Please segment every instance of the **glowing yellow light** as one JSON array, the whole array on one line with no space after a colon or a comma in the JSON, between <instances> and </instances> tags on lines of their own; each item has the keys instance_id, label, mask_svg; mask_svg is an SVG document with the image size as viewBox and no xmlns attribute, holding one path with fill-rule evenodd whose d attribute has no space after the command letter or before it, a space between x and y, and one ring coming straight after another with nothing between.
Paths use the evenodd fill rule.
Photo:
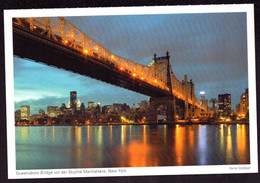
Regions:
<instances>
[{"instance_id":1,"label":"glowing yellow light","mask_svg":"<svg viewBox=\"0 0 260 183\"><path fill-rule=\"evenodd\" d=\"M123 67L119 68L122 70L123 70Z\"/></svg>"},{"instance_id":2,"label":"glowing yellow light","mask_svg":"<svg viewBox=\"0 0 260 183\"><path fill-rule=\"evenodd\" d=\"M133 73L133 76L136 77L136 75L137 74Z\"/></svg>"},{"instance_id":3,"label":"glowing yellow light","mask_svg":"<svg viewBox=\"0 0 260 183\"><path fill-rule=\"evenodd\" d=\"M38 27L35 26L32 28L36 29Z\"/></svg>"},{"instance_id":4,"label":"glowing yellow light","mask_svg":"<svg viewBox=\"0 0 260 183\"><path fill-rule=\"evenodd\" d=\"M66 41L65 39L65 43L68 43L67 39Z\"/></svg>"},{"instance_id":5,"label":"glowing yellow light","mask_svg":"<svg viewBox=\"0 0 260 183\"><path fill-rule=\"evenodd\" d=\"M154 82L157 83L157 80L155 78Z\"/></svg>"},{"instance_id":6,"label":"glowing yellow light","mask_svg":"<svg viewBox=\"0 0 260 183\"><path fill-rule=\"evenodd\" d=\"M112 54L111 58L114 59L114 56Z\"/></svg>"},{"instance_id":7,"label":"glowing yellow light","mask_svg":"<svg viewBox=\"0 0 260 183\"><path fill-rule=\"evenodd\" d=\"M88 53L88 50L85 49L84 52L87 53Z\"/></svg>"},{"instance_id":8,"label":"glowing yellow light","mask_svg":"<svg viewBox=\"0 0 260 183\"><path fill-rule=\"evenodd\" d=\"M142 81L144 78L145 77L141 77Z\"/></svg>"}]
</instances>

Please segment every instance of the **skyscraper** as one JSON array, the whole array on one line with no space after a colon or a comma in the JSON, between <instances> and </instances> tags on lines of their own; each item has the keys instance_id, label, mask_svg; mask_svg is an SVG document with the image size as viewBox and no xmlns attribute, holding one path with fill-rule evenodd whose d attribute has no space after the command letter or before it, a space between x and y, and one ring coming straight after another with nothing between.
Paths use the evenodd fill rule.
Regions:
<instances>
[{"instance_id":1,"label":"skyscraper","mask_svg":"<svg viewBox=\"0 0 260 183\"><path fill-rule=\"evenodd\" d=\"M70 108L74 111L76 111L77 107L77 92L75 91L71 91L70 94Z\"/></svg>"},{"instance_id":2,"label":"skyscraper","mask_svg":"<svg viewBox=\"0 0 260 183\"><path fill-rule=\"evenodd\" d=\"M200 104L202 104L205 100L205 93L206 92L202 91L200 93Z\"/></svg>"},{"instance_id":3,"label":"skyscraper","mask_svg":"<svg viewBox=\"0 0 260 183\"><path fill-rule=\"evenodd\" d=\"M249 110L249 99L248 92L248 88L244 91L246 92L242 94L240 100L240 113L244 114L245 115Z\"/></svg>"},{"instance_id":4,"label":"skyscraper","mask_svg":"<svg viewBox=\"0 0 260 183\"><path fill-rule=\"evenodd\" d=\"M21 106L21 120L30 120L30 106Z\"/></svg>"},{"instance_id":5,"label":"skyscraper","mask_svg":"<svg viewBox=\"0 0 260 183\"><path fill-rule=\"evenodd\" d=\"M231 94L220 94L218 95L219 107L219 112L220 116L227 117L229 117L231 113Z\"/></svg>"}]
</instances>

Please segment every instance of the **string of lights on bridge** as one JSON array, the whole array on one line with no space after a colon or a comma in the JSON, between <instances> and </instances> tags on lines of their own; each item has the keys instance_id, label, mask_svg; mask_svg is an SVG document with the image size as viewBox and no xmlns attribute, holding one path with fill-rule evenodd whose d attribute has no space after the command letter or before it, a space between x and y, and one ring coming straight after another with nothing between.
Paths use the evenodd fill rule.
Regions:
<instances>
[{"instance_id":1,"label":"string of lights on bridge","mask_svg":"<svg viewBox=\"0 0 260 183\"><path fill-rule=\"evenodd\" d=\"M163 90L170 92L170 90L167 85L166 70L165 64L155 64L153 61L149 66L145 66L140 64L121 57L114 54L110 52L96 42L78 29L73 25L67 21L63 17L53 18L34 18L15 18L14 23L37 34L44 36L46 36L51 39L64 45L74 49L80 52L86 56L95 57L102 61L104 63L118 70L123 73L130 75L133 79L137 79L143 82L145 82L153 86L161 88ZM178 80L175 76L173 72L171 72L171 77L172 93L180 99L185 100L185 92L183 87L183 83ZM188 94L188 102L197 106L200 108L202 108L199 103L195 96L192 96L190 92ZM191 90L191 86L189 84L187 89ZM195 97L192 101L192 97Z\"/></svg>"}]
</instances>

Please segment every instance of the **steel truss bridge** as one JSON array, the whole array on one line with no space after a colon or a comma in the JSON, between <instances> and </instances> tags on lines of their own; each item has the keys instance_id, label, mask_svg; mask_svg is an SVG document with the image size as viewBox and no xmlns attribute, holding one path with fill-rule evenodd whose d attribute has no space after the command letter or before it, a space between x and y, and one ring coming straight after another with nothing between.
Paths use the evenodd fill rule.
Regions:
<instances>
[{"instance_id":1,"label":"steel truss bridge","mask_svg":"<svg viewBox=\"0 0 260 183\"><path fill-rule=\"evenodd\" d=\"M196 98L194 91L194 83L187 81L187 77L185 74L185 81L181 82L177 79L172 70L169 59L170 58L168 50L165 57L154 57L153 61L148 67L114 54L110 52L78 29L62 17L56 18L13 18L13 31L14 55L40 62L94 78L105 82L131 90L157 99L171 97L174 104L177 100L184 101L185 105L185 114L192 113L190 108L204 110ZM189 107L191 112L187 111ZM156 102L158 104L163 102Z\"/></svg>"}]
</instances>

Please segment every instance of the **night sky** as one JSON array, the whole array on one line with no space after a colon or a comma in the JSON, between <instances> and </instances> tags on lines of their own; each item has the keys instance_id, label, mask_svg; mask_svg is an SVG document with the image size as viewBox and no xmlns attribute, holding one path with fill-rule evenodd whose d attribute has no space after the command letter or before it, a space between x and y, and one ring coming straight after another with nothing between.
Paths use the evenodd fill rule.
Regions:
<instances>
[{"instance_id":1,"label":"night sky","mask_svg":"<svg viewBox=\"0 0 260 183\"><path fill-rule=\"evenodd\" d=\"M101 16L75 17L67 17L66 19L91 38L111 52L118 55L141 64L147 65L152 61L153 55L156 51L157 56L165 56L167 49L170 55L171 65L176 76L180 81L184 79L184 75L188 74L188 80L192 79L195 84L195 94L199 100L199 91L205 91L205 95L207 99L214 98L218 98L218 94L230 93L232 100L232 109L235 109L235 105L239 103L241 95L248 86L247 51L246 13L217 13L213 14L189 14L147 15ZM86 106L89 101L100 102L102 106L115 103L126 103L131 106L135 103L136 105L142 100L147 100L148 96L143 95L81 75L59 69L19 58L14 56L14 78L15 110L19 109L21 105L31 105L31 114L38 113L39 109L47 110L47 105L61 106L61 103L68 103L70 91L77 91L78 97Z\"/></svg>"}]
</instances>

